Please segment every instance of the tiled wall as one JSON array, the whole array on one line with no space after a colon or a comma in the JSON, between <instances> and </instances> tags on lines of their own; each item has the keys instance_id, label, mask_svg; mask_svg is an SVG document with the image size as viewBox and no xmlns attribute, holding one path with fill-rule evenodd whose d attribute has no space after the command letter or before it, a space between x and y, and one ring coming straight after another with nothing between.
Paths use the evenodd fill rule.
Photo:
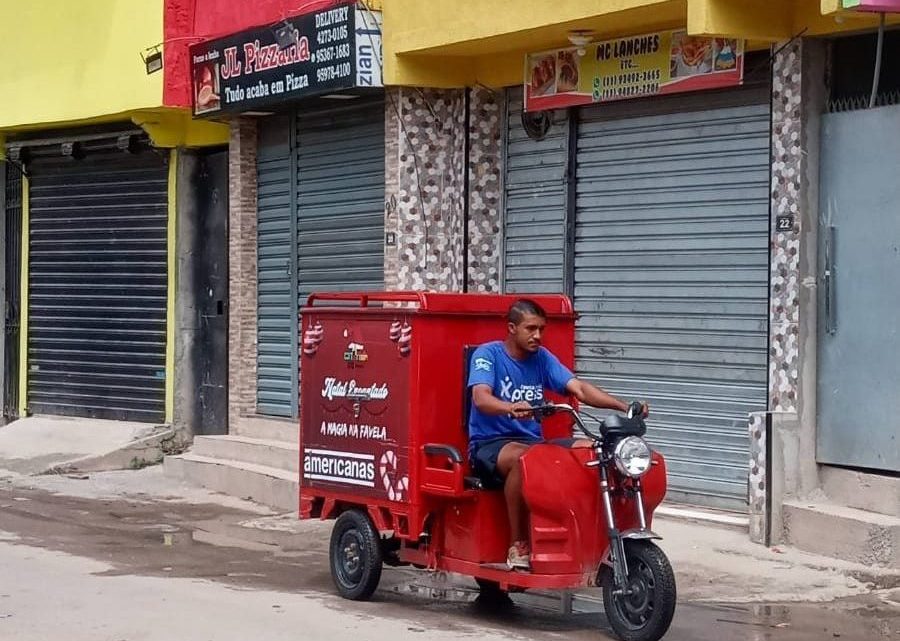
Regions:
<instances>
[{"instance_id":1,"label":"tiled wall","mask_svg":"<svg viewBox=\"0 0 900 641\"><path fill-rule=\"evenodd\" d=\"M464 90L401 89L390 89L386 102L386 160L385 221L387 237L397 242L385 248L386 285L393 289L423 289L441 291L461 291L465 283L471 291L497 291L499 287L500 188L501 182L500 152L501 110L497 94L487 90L472 90L469 99L469 157L466 161L466 95ZM465 171L469 171L468 266L463 259L466 232Z\"/></svg>"},{"instance_id":2,"label":"tiled wall","mask_svg":"<svg viewBox=\"0 0 900 641\"><path fill-rule=\"evenodd\" d=\"M802 110L801 91L803 42L797 39L776 55L773 65L772 123L772 233L770 305L769 409L778 412L796 412L799 387L800 282L800 249L802 190L802 178L806 169L806 160L802 152ZM783 215L794 215L793 229L787 233L776 230L776 220Z\"/></svg>"},{"instance_id":3,"label":"tiled wall","mask_svg":"<svg viewBox=\"0 0 900 641\"><path fill-rule=\"evenodd\" d=\"M246 118L232 120L229 150L229 342L228 404L230 430L240 417L254 414L256 406L257 346L257 184L256 176L257 129L255 120Z\"/></svg>"},{"instance_id":4,"label":"tiled wall","mask_svg":"<svg viewBox=\"0 0 900 641\"><path fill-rule=\"evenodd\" d=\"M501 231L502 175L502 140L504 104L504 92L480 88L471 90L470 97L469 160L468 284L468 292L500 292Z\"/></svg>"}]
</instances>

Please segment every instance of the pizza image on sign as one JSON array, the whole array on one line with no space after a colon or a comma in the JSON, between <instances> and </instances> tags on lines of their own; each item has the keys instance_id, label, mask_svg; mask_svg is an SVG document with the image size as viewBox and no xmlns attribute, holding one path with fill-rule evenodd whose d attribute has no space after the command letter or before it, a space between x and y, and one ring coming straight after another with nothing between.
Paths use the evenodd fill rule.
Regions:
<instances>
[{"instance_id":1,"label":"pizza image on sign","mask_svg":"<svg viewBox=\"0 0 900 641\"><path fill-rule=\"evenodd\" d=\"M195 97L196 113L203 113L220 110L221 106L221 102L219 84L219 67L218 63L210 63L202 65L195 70L197 77L195 81L196 93Z\"/></svg>"}]
</instances>

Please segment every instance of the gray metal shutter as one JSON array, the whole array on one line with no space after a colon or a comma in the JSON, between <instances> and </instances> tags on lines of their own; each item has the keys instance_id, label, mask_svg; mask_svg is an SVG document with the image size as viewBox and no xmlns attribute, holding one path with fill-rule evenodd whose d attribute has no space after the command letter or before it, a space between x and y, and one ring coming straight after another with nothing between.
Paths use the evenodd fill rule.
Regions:
<instances>
[{"instance_id":1,"label":"gray metal shutter","mask_svg":"<svg viewBox=\"0 0 900 641\"><path fill-rule=\"evenodd\" d=\"M671 494L689 502L733 508L743 507L748 490L748 412L765 409L767 400L767 341L770 118L768 103L746 104L747 97L731 100L739 104L709 110L713 94L656 103L684 111L629 117L622 106L619 118L610 118L612 108L583 109L578 132L575 304L581 316L577 326L577 366L580 373L626 399L648 398L652 409L649 438L668 457Z\"/></svg>"},{"instance_id":2,"label":"gray metal shutter","mask_svg":"<svg viewBox=\"0 0 900 641\"><path fill-rule=\"evenodd\" d=\"M258 338L257 412L264 415L290 417L295 416L296 398L296 353L293 327L296 322L295 274L292 268L293 256L293 208L291 196L292 176L290 134L290 119L285 117L260 120L258 154Z\"/></svg>"},{"instance_id":3,"label":"gray metal shutter","mask_svg":"<svg viewBox=\"0 0 900 641\"><path fill-rule=\"evenodd\" d=\"M167 301L167 168L161 153L147 150L135 155L116 150L114 140L85 143L86 157L78 161L56 157L39 159L30 164L29 306L27 403L30 412L155 422L165 418L165 373Z\"/></svg>"},{"instance_id":4,"label":"gray metal shutter","mask_svg":"<svg viewBox=\"0 0 900 641\"><path fill-rule=\"evenodd\" d=\"M297 123L298 289L301 306L310 293L318 291L381 290L384 282L384 255L383 251L385 164L384 102L379 99L318 112L298 114Z\"/></svg>"},{"instance_id":5,"label":"gray metal shutter","mask_svg":"<svg viewBox=\"0 0 900 641\"><path fill-rule=\"evenodd\" d=\"M505 145L505 216L504 227L503 292L563 292L565 288L566 198L566 167L568 151L568 122L565 112L553 113L553 125L545 138L539 142L530 139L523 128L521 120L523 101L521 88L508 90L507 105L507 129Z\"/></svg>"}]
</instances>

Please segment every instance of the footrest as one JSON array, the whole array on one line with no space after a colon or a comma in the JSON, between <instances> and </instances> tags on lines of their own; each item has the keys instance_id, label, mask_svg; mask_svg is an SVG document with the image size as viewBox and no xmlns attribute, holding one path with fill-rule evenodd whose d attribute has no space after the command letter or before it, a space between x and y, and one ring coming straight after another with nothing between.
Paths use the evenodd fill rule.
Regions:
<instances>
[{"instance_id":1,"label":"footrest","mask_svg":"<svg viewBox=\"0 0 900 641\"><path fill-rule=\"evenodd\" d=\"M513 572L526 573L530 573L530 570L521 568L511 568L505 563L483 563L479 565L482 568L492 570L512 573Z\"/></svg>"},{"instance_id":2,"label":"footrest","mask_svg":"<svg viewBox=\"0 0 900 641\"><path fill-rule=\"evenodd\" d=\"M481 480L477 477L472 476L468 476L464 478L464 487L467 489L481 490L485 488Z\"/></svg>"}]
</instances>

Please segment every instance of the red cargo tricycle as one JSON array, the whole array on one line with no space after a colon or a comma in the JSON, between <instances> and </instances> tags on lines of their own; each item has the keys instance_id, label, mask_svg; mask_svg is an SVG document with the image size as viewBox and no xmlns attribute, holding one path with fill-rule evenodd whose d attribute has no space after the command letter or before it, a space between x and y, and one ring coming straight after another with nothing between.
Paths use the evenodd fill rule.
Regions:
<instances>
[{"instance_id":1,"label":"red cargo tricycle","mask_svg":"<svg viewBox=\"0 0 900 641\"><path fill-rule=\"evenodd\" d=\"M601 588L607 617L616 635L627 641L654 641L665 635L674 614L676 595L674 574L650 527L653 513L667 492L665 460L642 440L646 427L641 416L611 414L600 421L560 399L535 408L547 440L577 433L593 441L593 448L571 449L551 444L533 445L521 459L524 495L530 510L531 570L508 570L509 523L502 490L486 490L470 470L467 459L468 356L478 344L504 337L506 309L516 300L513 296L411 292L312 294L302 313L300 518L336 519L330 542L330 568L338 592L345 598L362 601L374 594L384 565L405 565L472 576L484 592L498 593L536 589ZM574 360L574 310L565 296L532 296L549 314L544 344L571 368Z\"/></svg>"}]
</instances>

